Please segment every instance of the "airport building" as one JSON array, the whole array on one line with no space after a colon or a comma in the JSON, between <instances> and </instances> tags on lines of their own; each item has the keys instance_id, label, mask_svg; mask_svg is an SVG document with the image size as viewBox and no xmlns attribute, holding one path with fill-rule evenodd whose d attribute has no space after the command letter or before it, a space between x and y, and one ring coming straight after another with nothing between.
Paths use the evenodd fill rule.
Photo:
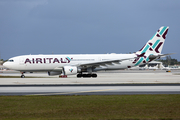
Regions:
<instances>
[{"instance_id":1,"label":"airport building","mask_svg":"<svg viewBox=\"0 0 180 120\"><path fill-rule=\"evenodd\" d=\"M5 69L3 65L0 65L0 70L4 70Z\"/></svg>"}]
</instances>

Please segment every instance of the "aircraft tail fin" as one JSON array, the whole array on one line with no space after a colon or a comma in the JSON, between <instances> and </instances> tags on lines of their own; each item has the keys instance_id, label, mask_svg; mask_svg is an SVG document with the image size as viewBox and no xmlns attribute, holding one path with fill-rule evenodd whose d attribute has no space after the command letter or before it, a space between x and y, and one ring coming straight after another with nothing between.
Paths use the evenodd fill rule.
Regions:
<instances>
[{"instance_id":1,"label":"aircraft tail fin","mask_svg":"<svg viewBox=\"0 0 180 120\"><path fill-rule=\"evenodd\" d=\"M153 54L161 54L162 49L165 41L166 37L169 27L167 26L162 26L154 35L145 45L146 46L141 47L143 48L136 52L137 56L138 55L145 53L151 54L155 55Z\"/></svg>"},{"instance_id":2,"label":"aircraft tail fin","mask_svg":"<svg viewBox=\"0 0 180 120\"><path fill-rule=\"evenodd\" d=\"M166 37L169 27L167 26L162 26L154 35L145 45L146 46L141 47L143 48L141 49L134 54L136 54L138 58L137 58L132 62L136 65L135 66L142 64L141 63L145 64L152 61L153 60L157 59L164 56L169 55L167 54L162 55L161 53Z\"/></svg>"}]
</instances>

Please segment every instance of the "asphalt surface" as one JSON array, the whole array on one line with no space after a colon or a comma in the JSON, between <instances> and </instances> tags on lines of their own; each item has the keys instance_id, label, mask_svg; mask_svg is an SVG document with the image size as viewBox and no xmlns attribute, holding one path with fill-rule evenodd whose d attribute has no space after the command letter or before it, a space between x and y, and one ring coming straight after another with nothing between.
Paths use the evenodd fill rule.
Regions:
<instances>
[{"instance_id":1,"label":"asphalt surface","mask_svg":"<svg viewBox=\"0 0 180 120\"><path fill-rule=\"evenodd\" d=\"M113 85L108 84L96 85L75 85L71 84L73 85L1 85L0 88L0 95L124 95L143 94L180 94L180 84L123 84L117 85L119 84Z\"/></svg>"},{"instance_id":2,"label":"asphalt surface","mask_svg":"<svg viewBox=\"0 0 180 120\"><path fill-rule=\"evenodd\" d=\"M121 95L144 94L180 94L180 72L179 70L168 72L161 70L156 71L150 70L152 71L146 71L135 70L131 71L121 71L107 72L103 72L97 73L99 77L95 78L78 78L74 75L67 78L58 78L58 76L49 76L45 73L35 73L31 74L27 73L26 76L32 76L35 78L0 78L0 95L27 95ZM0 76L18 76L21 74L17 73L6 72L0 74ZM43 78L37 78L39 77L45 77Z\"/></svg>"}]
</instances>

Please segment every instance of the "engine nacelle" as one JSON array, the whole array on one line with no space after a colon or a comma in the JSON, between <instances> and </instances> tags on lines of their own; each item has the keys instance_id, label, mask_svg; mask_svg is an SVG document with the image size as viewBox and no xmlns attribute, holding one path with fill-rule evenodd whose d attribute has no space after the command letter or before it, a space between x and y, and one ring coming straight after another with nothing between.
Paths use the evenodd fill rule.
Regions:
<instances>
[{"instance_id":1,"label":"engine nacelle","mask_svg":"<svg viewBox=\"0 0 180 120\"><path fill-rule=\"evenodd\" d=\"M65 75L70 75L77 74L79 71L77 67L75 66L64 66L63 69Z\"/></svg>"},{"instance_id":2,"label":"engine nacelle","mask_svg":"<svg viewBox=\"0 0 180 120\"><path fill-rule=\"evenodd\" d=\"M49 76L58 75L59 75L63 72L55 71L49 71L48 74Z\"/></svg>"}]
</instances>

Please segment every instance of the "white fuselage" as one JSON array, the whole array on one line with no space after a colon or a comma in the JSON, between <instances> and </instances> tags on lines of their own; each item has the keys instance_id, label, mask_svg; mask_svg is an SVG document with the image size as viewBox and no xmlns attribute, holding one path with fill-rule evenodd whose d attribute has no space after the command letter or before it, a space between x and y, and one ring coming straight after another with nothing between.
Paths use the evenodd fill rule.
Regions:
<instances>
[{"instance_id":1,"label":"white fuselage","mask_svg":"<svg viewBox=\"0 0 180 120\"><path fill-rule=\"evenodd\" d=\"M94 71L105 70L113 70L124 69L128 67L129 66L133 67L135 65L132 63L134 60L133 58L137 56L134 54L68 54L66 55L26 55L14 57L9 59L11 61L4 63L4 66L14 70L22 71L26 72L27 71L52 71L56 69L56 68L60 68L66 66L76 66L87 63L92 63L106 61L121 59L132 58L132 59L122 61L122 62L110 64L105 65L96 67L94 70Z\"/></svg>"}]
</instances>

